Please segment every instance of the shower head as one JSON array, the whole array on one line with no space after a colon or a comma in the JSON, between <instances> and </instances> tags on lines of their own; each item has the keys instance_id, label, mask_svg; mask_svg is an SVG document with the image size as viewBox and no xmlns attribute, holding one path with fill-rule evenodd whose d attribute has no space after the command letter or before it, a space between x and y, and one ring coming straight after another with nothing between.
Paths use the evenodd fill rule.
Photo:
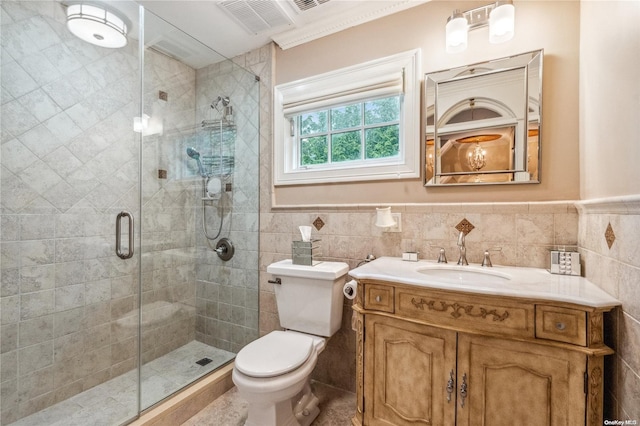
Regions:
<instances>
[{"instance_id":1,"label":"shower head","mask_svg":"<svg viewBox=\"0 0 640 426\"><path fill-rule=\"evenodd\" d=\"M186 151L187 155L191 158L197 161L198 171L199 174L204 178L208 177L203 168L202 164L200 160L200 153L192 147L188 147Z\"/></svg>"},{"instance_id":2,"label":"shower head","mask_svg":"<svg viewBox=\"0 0 640 426\"><path fill-rule=\"evenodd\" d=\"M192 147L188 147L186 151L188 156L192 158L192 159L199 160L200 154L199 152Z\"/></svg>"}]
</instances>

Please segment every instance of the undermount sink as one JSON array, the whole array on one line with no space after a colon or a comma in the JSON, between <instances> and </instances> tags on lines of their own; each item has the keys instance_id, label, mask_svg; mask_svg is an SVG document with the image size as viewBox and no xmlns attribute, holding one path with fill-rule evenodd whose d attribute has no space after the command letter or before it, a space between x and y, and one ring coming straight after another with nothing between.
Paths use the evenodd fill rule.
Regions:
<instances>
[{"instance_id":1,"label":"undermount sink","mask_svg":"<svg viewBox=\"0 0 640 426\"><path fill-rule=\"evenodd\" d=\"M436 280L445 280L449 282L454 282L462 284L476 285L481 284L499 284L510 280L512 278L507 274L486 269L479 269L466 266L452 266L439 265L437 266L431 266L419 269L416 271Z\"/></svg>"}]
</instances>

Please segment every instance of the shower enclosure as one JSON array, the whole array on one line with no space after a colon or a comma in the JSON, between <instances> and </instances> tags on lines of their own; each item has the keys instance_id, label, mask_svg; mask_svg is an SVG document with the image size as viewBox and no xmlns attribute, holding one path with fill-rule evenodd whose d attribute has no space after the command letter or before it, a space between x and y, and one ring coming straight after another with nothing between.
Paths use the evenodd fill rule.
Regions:
<instances>
[{"instance_id":1,"label":"shower enclosure","mask_svg":"<svg viewBox=\"0 0 640 426\"><path fill-rule=\"evenodd\" d=\"M255 76L131 1L106 2L107 8L127 23L127 44L120 48L100 47L77 38L66 27L66 7L58 1L4 1L0 4L2 17L1 62L2 97L0 173L1 243L0 425L126 424L156 403L233 359L238 350L258 336L258 194L259 86ZM232 244L233 256L222 256L221 238ZM199 154L199 163L186 153L188 147Z\"/></svg>"}]
</instances>

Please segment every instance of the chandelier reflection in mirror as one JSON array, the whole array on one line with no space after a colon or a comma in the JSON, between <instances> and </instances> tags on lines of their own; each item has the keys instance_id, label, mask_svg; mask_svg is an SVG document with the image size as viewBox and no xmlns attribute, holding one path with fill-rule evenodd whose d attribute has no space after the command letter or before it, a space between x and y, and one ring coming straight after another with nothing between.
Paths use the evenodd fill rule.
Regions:
<instances>
[{"instance_id":1,"label":"chandelier reflection in mirror","mask_svg":"<svg viewBox=\"0 0 640 426\"><path fill-rule=\"evenodd\" d=\"M473 151L468 154L468 163L471 168L477 172L479 172L486 164L486 151L482 149L479 144L476 144Z\"/></svg>"},{"instance_id":2,"label":"chandelier reflection in mirror","mask_svg":"<svg viewBox=\"0 0 640 426\"><path fill-rule=\"evenodd\" d=\"M467 162L469 167L476 172L475 181L480 183L481 179L479 174L480 170L486 166L487 160L487 151L480 146L480 142L486 142L502 138L500 134L491 134L489 135L485 135L473 136L461 139L457 141L464 143L475 142L475 145L471 151L467 155Z\"/></svg>"}]
</instances>

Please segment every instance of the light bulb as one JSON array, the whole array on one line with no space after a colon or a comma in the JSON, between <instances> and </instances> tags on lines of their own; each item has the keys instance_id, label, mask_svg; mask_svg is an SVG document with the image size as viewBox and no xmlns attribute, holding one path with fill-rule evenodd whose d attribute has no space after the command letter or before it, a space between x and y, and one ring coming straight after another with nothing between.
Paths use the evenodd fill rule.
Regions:
<instances>
[{"instance_id":1,"label":"light bulb","mask_svg":"<svg viewBox=\"0 0 640 426\"><path fill-rule=\"evenodd\" d=\"M449 18L446 27L446 53L455 53L463 51L467 48L468 32L468 23L465 17L457 10Z\"/></svg>"},{"instance_id":2,"label":"light bulb","mask_svg":"<svg viewBox=\"0 0 640 426\"><path fill-rule=\"evenodd\" d=\"M515 9L513 5L509 3L501 4L498 2L495 8L491 11L489 19L489 42L495 44L505 42L513 38L514 34L515 20Z\"/></svg>"}]
</instances>

